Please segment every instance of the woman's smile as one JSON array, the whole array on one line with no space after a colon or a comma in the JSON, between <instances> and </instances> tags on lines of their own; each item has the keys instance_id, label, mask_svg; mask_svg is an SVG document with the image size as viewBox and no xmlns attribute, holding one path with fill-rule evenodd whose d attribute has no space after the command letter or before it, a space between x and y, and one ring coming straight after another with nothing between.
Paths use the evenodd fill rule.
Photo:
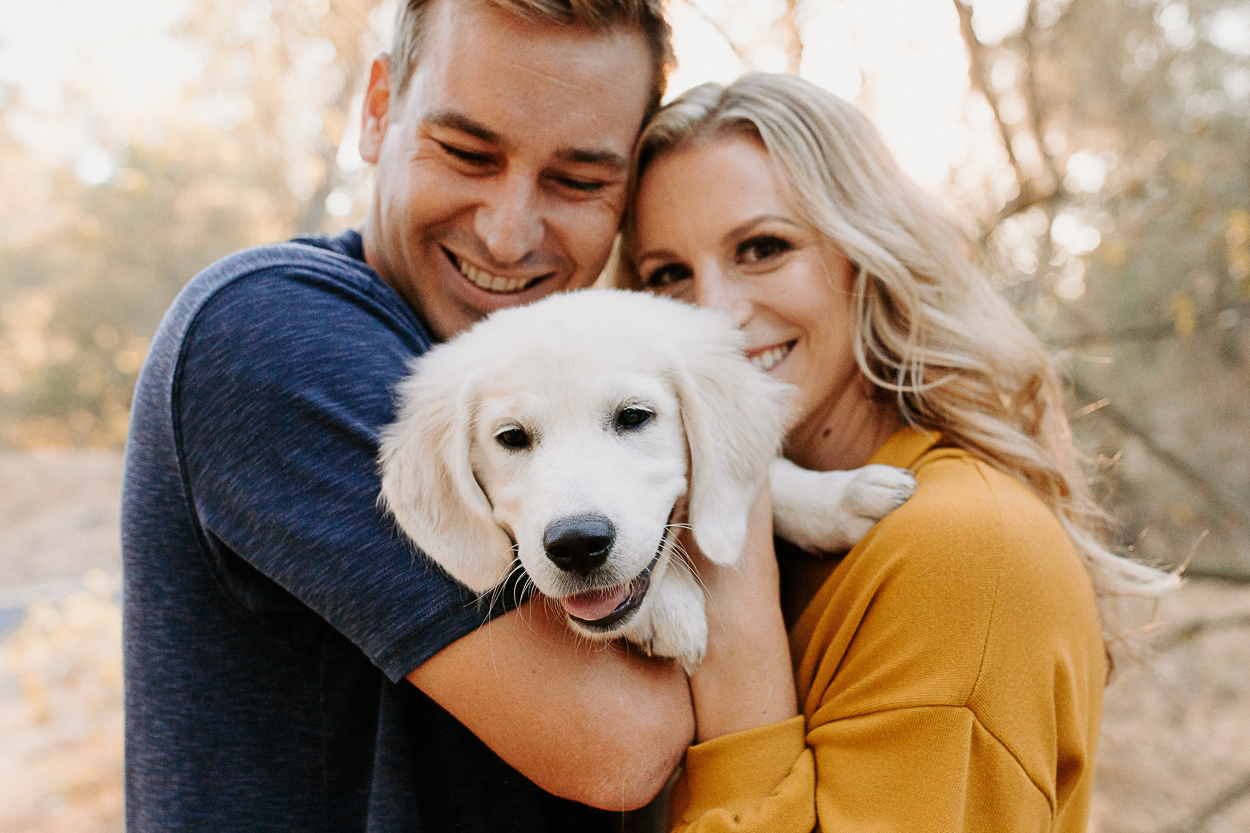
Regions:
<instances>
[{"instance_id":1,"label":"woman's smile","mask_svg":"<svg viewBox=\"0 0 1250 833\"><path fill-rule=\"evenodd\" d=\"M854 269L840 249L826 241L793 207L762 141L748 134L735 134L709 142L701 142L665 155L649 167L640 182L637 200L638 274L644 288L703 306L720 309L734 318L747 335L746 357L758 368L798 387L794 430L805 436L822 434L827 424L856 424L867 402L860 372L853 353L854 328L851 299Z\"/></svg>"},{"instance_id":2,"label":"woman's smile","mask_svg":"<svg viewBox=\"0 0 1250 833\"><path fill-rule=\"evenodd\" d=\"M743 352L754 367L768 373L780 365L789 355L794 348L796 341L789 341L758 348L750 348Z\"/></svg>"}]
</instances>

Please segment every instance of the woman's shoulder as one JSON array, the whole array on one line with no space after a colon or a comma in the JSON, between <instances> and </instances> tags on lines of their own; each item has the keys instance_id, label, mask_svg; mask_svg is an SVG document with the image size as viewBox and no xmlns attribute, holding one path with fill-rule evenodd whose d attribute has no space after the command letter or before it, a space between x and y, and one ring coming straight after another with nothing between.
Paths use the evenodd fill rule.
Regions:
<instances>
[{"instance_id":1,"label":"woman's shoulder","mask_svg":"<svg viewBox=\"0 0 1250 833\"><path fill-rule=\"evenodd\" d=\"M927 561L942 561L957 573L1025 569L1030 573L1053 571L1052 580L1070 580L1085 575L1068 533L1052 510L1025 484L959 448L933 447L915 462L916 491L909 501L877 525L865 542L865 550L906 553L908 562L920 567Z\"/></svg>"},{"instance_id":2,"label":"woman's shoulder","mask_svg":"<svg viewBox=\"0 0 1250 833\"><path fill-rule=\"evenodd\" d=\"M997 629L1032 630L1039 635L1069 630L1079 622L1100 633L1091 579L1066 530L1052 510L1027 485L961 449L933 448L915 463L917 487L913 498L877 525L863 550L866 558L882 561L895 583L906 588L920 582L929 591L923 595L940 610L953 598L965 598L962 589L974 587L980 590L974 606L995 617Z\"/></svg>"},{"instance_id":3,"label":"woman's shoulder","mask_svg":"<svg viewBox=\"0 0 1250 833\"><path fill-rule=\"evenodd\" d=\"M814 687L830 686L823 696L844 699L845 714L912 705L971 705L975 691L995 678L1022 671L1025 665L1049 666L1056 655L1091 654L1078 661L1089 668L1101 660L1100 628L1090 580L1063 526L1045 504L1023 484L961 450L935 448L914 462L918 488L910 500L882 521L846 556L796 624L791 647Z\"/></svg>"}]
</instances>

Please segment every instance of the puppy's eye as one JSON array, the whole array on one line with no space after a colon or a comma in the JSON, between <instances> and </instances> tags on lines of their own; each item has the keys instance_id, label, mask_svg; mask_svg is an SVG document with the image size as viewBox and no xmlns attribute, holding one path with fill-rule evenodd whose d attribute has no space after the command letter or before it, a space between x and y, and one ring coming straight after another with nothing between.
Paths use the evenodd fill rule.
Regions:
<instances>
[{"instance_id":1,"label":"puppy's eye","mask_svg":"<svg viewBox=\"0 0 1250 833\"><path fill-rule=\"evenodd\" d=\"M502 446L506 448L517 450L528 448L531 443L531 437L521 428L513 427L500 432L495 437L496 441Z\"/></svg>"},{"instance_id":2,"label":"puppy's eye","mask_svg":"<svg viewBox=\"0 0 1250 833\"><path fill-rule=\"evenodd\" d=\"M616 422L617 427L621 429L632 429L640 427L650 421L653 416L652 412L642 408L632 407L621 409L617 417Z\"/></svg>"}]
</instances>

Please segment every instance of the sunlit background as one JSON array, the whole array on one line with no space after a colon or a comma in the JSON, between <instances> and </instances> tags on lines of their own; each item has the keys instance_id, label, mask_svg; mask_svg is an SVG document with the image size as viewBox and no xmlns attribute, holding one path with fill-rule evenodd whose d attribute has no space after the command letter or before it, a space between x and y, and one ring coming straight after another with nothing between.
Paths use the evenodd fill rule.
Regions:
<instances>
[{"instance_id":1,"label":"sunlit background","mask_svg":"<svg viewBox=\"0 0 1250 833\"><path fill-rule=\"evenodd\" d=\"M1069 380L1074 431L1099 471L1099 488L1134 553L1159 564L1190 560L1191 584L1159 614L1159 659L1116 682L1109 692L1094 822L1099 831L1250 830L1250 536L1250 1L1218 0L667 0L679 61L669 95L706 81L726 82L749 69L796 72L861 105L880 129L905 170L962 216L984 264L1025 319L1052 348ZM372 175L356 150L361 92L369 61L389 39L395 3L366 0L0 0L0 739L0 831L121 830L120 703L116 502L131 390L156 325L175 293L197 270L234 249L308 232L335 232L361 219Z\"/></svg>"}]
</instances>

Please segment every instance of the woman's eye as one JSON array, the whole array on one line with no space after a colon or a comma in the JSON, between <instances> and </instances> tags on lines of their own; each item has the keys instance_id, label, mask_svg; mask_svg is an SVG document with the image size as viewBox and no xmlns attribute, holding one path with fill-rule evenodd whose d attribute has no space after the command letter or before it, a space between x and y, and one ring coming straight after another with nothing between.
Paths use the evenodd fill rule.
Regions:
<instances>
[{"instance_id":1,"label":"woman's eye","mask_svg":"<svg viewBox=\"0 0 1250 833\"><path fill-rule=\"evenodd\" d=\"M750 238L739 245L737 252L740 262L750 264L762 262L791 250L793 246L789 241L783 238L770 235Z\"/></svg>"},{"instance_id":2,"label":"woman's eye","mask_svg":"<svg viewBox=\"0 0 1250 833\"><path fill-rule=\"evenodd\" d=\"M631 429L641 427L651 420L653 413L642 408L631 407L622 409L618 414L616 422L618 428L625 429Z\"/></svg>"},{"instance_id":3,"label":"woman's eye","mask_svg":"<svg viewBox=\"0 0 1250 833\"><path fill-rule=\"evenodd\" d=\"M530 437L524 430L520 428L513 427L500 432L496 435L495 439L503 447L516 450L524 449L530 447L531 441Z\"/></svg>"},{"instance_id":4,"label":"woman's eye","mask_svg":"<svg viewBox=\"0 0 1250 833\"><path fill-rule=\"evenodd\" d=\"M643 280L644 287L650 289L664 289L692 277L693 273L690 268L679 264L670 264L659 267L647 274Z\"/></svg>"}]
</instances>

